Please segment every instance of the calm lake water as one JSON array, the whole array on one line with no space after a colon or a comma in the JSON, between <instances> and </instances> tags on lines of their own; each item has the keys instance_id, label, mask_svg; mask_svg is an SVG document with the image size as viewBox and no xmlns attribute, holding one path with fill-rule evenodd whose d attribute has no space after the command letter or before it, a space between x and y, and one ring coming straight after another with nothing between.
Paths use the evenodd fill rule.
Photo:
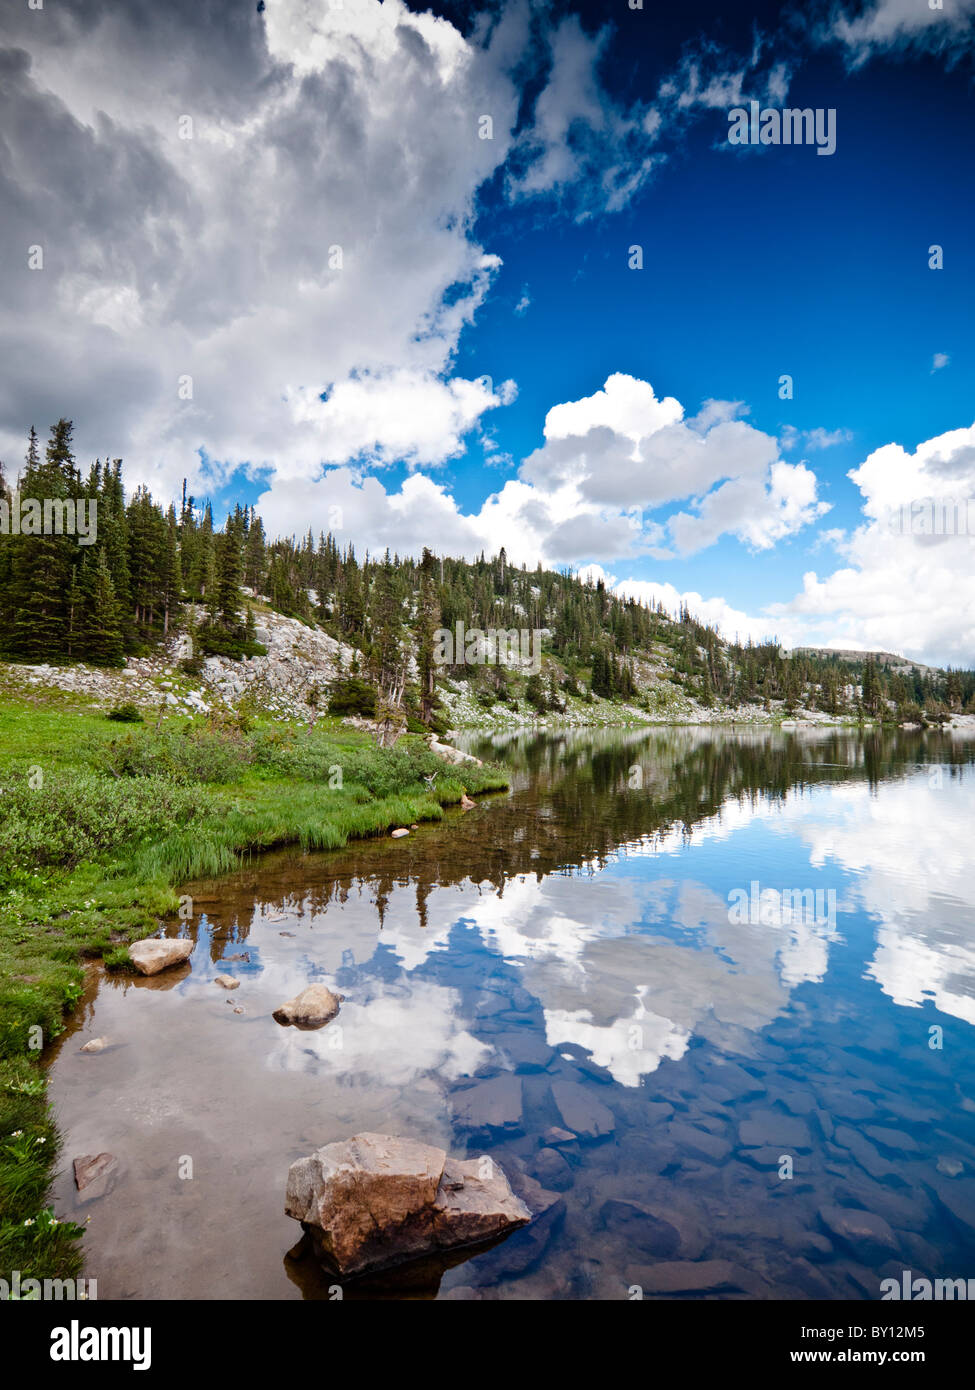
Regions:
<instances>
[{"instance_id":1,"label":"calm lake water","mask_svg":"<svg viewBox=\"0 0 975 1390\"><path fill-rule=\"evenodd\" d=\"M301 1229L282 1213L288 1164L319 1146L367 1130L414 1136L463 1155L492 1154L522 1192L550 1194L539 1222L414 1288L346 1289L346 1296L625 1299L633 1286L682 1297L877 1299L884 1276L975 1277L975 744L947 736L818 732L736 734L687 729L509 737L466 745L513 768L512 790L398 840L363 841L335 854L267 856L233 877L192 886L194 953L189 968L142 981L93 972L85 999L53 1053L51 1093L66 1143L55 1195L58 1214L89 1221L86 1270L103 1298L327 1298L329 1281L287 1256ZM313 980L345 995L339 1018L317 1033L279 1027L270 1012ZM115 1191L85 1206L75 1195L69 1160L108 1149L123 1165ZM99 1035L114 1045L96 1056L78 1050ZM222 972L241 980L230 995L212 981ZM864 1212L881 1219L865 1237L855 1234ZM781 892L806 893L791 913Z\"/></svg>"}]
</instances>

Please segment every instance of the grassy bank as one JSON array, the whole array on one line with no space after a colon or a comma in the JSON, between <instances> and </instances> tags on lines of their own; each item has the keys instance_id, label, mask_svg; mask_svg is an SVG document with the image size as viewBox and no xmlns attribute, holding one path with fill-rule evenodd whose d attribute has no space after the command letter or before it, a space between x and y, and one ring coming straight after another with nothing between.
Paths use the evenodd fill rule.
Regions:
<instances>
[{"instance_id":1,"label":"grassy bank","mask_svg":"<svg viewBox=\"0 0 975 1390\"><path fill-rule=\"evenodd\" d=\"M50 690L33 702L0 700L0 1229L0 1278L18 1268L24 1277L68 1277L80 1269L79 1226L57 1222L44 1201L59 1154L58 1137L47 1102L42 1050L58 1035L82 991L85 962L100 959L111 969L129 969L126 944L151 933L178 908L177 887L185 879L230 871L248 854L287 844L323 850L406 823L436 819L463 794L504 788L508 780L497 767L450 767L428 750L422 739L408 736L392 751L379 751L367 735L324 717L312 731L261 722L200 725L178 715L149 725L114 723L79 700Z\"/></svg>"}]
</instances>

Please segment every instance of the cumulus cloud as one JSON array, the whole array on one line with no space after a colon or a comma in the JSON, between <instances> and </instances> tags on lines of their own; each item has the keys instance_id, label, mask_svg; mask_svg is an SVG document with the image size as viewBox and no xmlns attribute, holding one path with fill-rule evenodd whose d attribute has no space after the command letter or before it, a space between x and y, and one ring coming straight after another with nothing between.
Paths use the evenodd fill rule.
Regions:
<instances>
[{"instance_id":1,"label":"cumulus cloud","mask_svg":"<svg viewBox=\"0 0 975 1390\"><path fill-rule=\"evenodd\" d=\"M821 579L813 570L804 576L803 590L790 603L768 610L829 634L829 645L895 650L929 664L971 664L975 641L975 425L924 440L912 453L896 443L878 449L848 475L862 493L864 521L839 546L846 565Z\"/></svg>"},{"instance_id":2,"label":"cumulus cloud","mask_svg":"<svg viewBox=\"0 0 975 1390\"><path fill-rule=\"evenodd\" d=\"M657 398L650 384L623 374L613 374L593 396L552 407L545 420L545 444L526 459L519 476L536 486L577 494L581 506L619 509L633 516L690 497L694 510L674 513L664 525L672 543L685 555L702 548L730 533L755 549L765 549L815 520L829 508L817 499L816 477L809 469L781 461L776 440L736 417L741 404L708 401L696 418L685 420L683 407L674 397ZM648 540L663 538L659 524L648 533Z\"/></svg>"},{"instance_id":3,"label":"cumulus cloud","mask_svg":"<svg viewBox=\"0 0 975 1390\"><path fill-rule=\"evenodd\" d=\"M423 546L472 557L504 546L514 563L572 565L642 556L664 558L701 549L729 533L754 549L766 549L803 528L825 511L812 470L780 460L774 439L735 417L744 409L739 403L706 402L699 414L685 421L683 406L673 397L658 398L649 382L615 373L591 396L555 405L546 414L542 445L524 460L517 475L485 499L476 512L464 513L448 489L422 474L409 479L397 490L387 490L378 479L348 466L329 468L319 478L276 474L257 504L272 532L303 531L309 515L341 516L337 529L373 551L387 547L416 553ZM367 390L336 406L337 423L355 408L379 430L383 422L371 414ZM694 509L677 511L662 519L650 512L684 500ZM392 446L398 417L395 411L388 424ZM439 392L430 384L431 399L436 405ZM451 399L442 404L445 411L457 407Z\"/></svg>"},{"instance_id":4,"label":"cumulus cloud","mask_svg":"<svg viewBox=\"0 0 975 1390\"><path fill-rule=\"evenodd\" d=\"M942 352L936 352L933 357L931 371L932 374L946 367L950 362L950 356Z\"/></svg>"}]
</instances>

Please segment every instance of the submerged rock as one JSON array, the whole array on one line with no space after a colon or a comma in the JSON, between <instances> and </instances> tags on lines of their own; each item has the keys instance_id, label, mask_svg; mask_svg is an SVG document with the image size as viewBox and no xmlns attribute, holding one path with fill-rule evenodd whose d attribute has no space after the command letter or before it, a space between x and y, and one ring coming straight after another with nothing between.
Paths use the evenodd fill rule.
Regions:
<instances>
[{"instance_id":1,"label":"submerged rock","mask_svg":"<svg viewBox=\"0 0 975 1390\"><path fill-rule=\"evenodd\" d=\"M119 1166L117 1158L109 1152L103 1152L96 1155L83 1155L73 1159L74 1180L81 1201L86 1202L102 1197L113 1189Z\"/></svg>"},{"instance_id":2,"label":"submerged rock","mask_svg":"<svg viewBox=\"0 0 975 1390\"><path fill-rule=\"evenodd\" d=\"M581 1084L560 1079L552 1084L552 1095L564 1125L577 1136L590 1139L596 1139L612 1133L615 1128L615 1117L610 1110Z\"/></svg>"},{"instance_id":3,"label":"submerged rock","mask_svg":"<svg viewBox=\"0 0 975 1390\"><path fill-rule=\"evenodd\" d=\"M484 1244L528 1223L532 1212L514 1195L501 1168L489 1160L450 1158L443 1149L406 1138L366 1133L327 1146L292 1164L288 1176L285 1212L300 1222L312 1240L316 1253L343 1275L357 1275L459 1247Z\"/></svg>"},{"instance_id":4,"label":"submerged rock","mask_svg":"<svg viewBox=\"0 0 975 1390\"><path fill-rule=\"evenodd\" d=\"M100 1052L111 1046L111 1040L106 1037L99 1037L90 1040L78 1050L83 1053L92 1054Z\"/></svg>"},{"instance_id":5,"label":"submerged rock","mask_svg":"<svg viewBox=\"0 0 975 1390\"><path fill-rule=\"evenodd\" d=\"M870 1258L898 1252L899 1246L893 1230L883 1217L864 1210L824 1205L819 1212L820 1219L832 1235L843 1241L856 1253Z\"/></svg>"},{"instance_id":6,"label":"submerged rock","mask_svg":"<svg viewBox=\"0 0 975 1390\"><path fill-rule=\"evenodd\" d=\"M462 810L467 810L475 808L476 803L464 792L459 803Z\"/></svg>"},{"instance_id":7,"label":"submerged rock","mask_svg":"<svg viewBox=\"0 0 975 1390\"><path fill-rule=\"evenodd\" d=\"M401 827L393 830L391 833L391 838L401 838L409 835L409 830Z\"/></svg>"},{"instance_id":8,"label":"submerged rock","mask_svg":"<svg viewBox=\"0 0 975 1390\"><path fill-rule=\"evenodd\" d=\"M129 946L128 953L137 970L143 975L150 976L187 961L194 948L194 943L191 939L154 938L136 942Z\"/></svg>"},{"instance_id":9,"label":"submerged rock","mask_svg":"<svg viewBox=\"0 0 975 1390\"><path fill-rule=\"evenodd\" d=\"M452 1105L455 1122L462 1128L474 1131L505 1131L510 1133L520 1131L522 1126L523 1090L521 1079L508 1072L452 1094Z\"/></svg>"},{"instance_id":10,"label":"submerged rock","mask_svg":"<svg viewBox=\"0 0 975 1390\"><path fill-rule=\"evenodd\" d=\"M323 984L312 984L273 1012L273 1017L279 1024L309 1030L323 1027L336 1016L344 996L335 994Z\"/></svg>"},{"instance_id":11,"label":"submerged rock","mask_svg":"<svg viewBox=\"0 0 975 1390\"><path fill-rule=\"evenodd\" d=\"M227 990L234 990L239 987L240 981L232 976L222 974L214 977L214 983Z\"/></svg>"}]
</instances>

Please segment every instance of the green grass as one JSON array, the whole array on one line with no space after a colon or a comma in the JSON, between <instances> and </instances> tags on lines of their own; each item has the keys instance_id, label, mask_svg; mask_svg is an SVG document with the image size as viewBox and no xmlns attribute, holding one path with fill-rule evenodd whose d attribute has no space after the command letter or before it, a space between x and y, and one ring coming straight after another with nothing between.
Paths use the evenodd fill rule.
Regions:
<instances>
[{"instance_id":1,"label":"green grass","mask_svg":"<svg viewBox=\"0 0 975 1390\"><path fill-rule=\"evenodd\" d=\"M81 699L46 690L33 699L0 692L0 1216L0 1277L73 1277L81 1270L80 1227L56 1221L45 1203L60 1147L48 1105L42 1050L59 1034L82 991L85 961L100 959L109 969L130 969L126 945L153 932L178 908L177 888L184 880L226 872L254 853L290 843L322 851L414 821L439 819L463 794L504 789L508 777L497 767L450 767L430 752L421 738L406 736L392 751L379 751L367 735L326 717L312 731L256 721L251 727L197 723L179 715L141 725L114 723Z\"/></svg>"}]
</instances>

